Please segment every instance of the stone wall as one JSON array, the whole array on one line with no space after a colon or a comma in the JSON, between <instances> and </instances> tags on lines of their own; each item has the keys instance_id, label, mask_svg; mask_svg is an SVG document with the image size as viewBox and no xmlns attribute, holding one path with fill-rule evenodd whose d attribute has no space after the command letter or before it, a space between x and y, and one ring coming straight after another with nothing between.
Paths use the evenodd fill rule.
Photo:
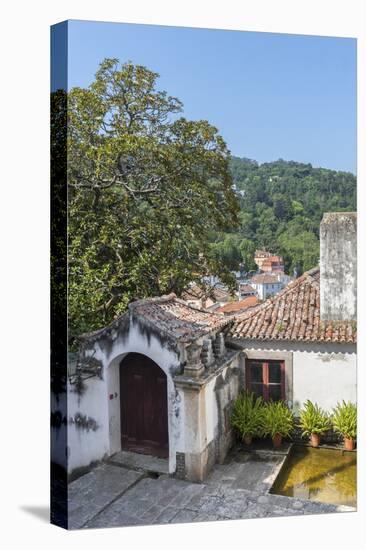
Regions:
<instances>
[{"instance_id":1,"label":"stone wall","mask_svg":"<svg viewBox=\"0 0 366 550\"><path fill-rule=\"evenodd\" d=\"M240 352L222 349L215 346L216 353L220 352L224 355L216 357L216 361L197 378L191 378L186 376L176 376L174 381L178 390L182 395L184 426L179 448L176 457L176 476L185 479L198 482L203 481L207 476L216 462L222 463L234 441L234 435L231 428L230 419L233 402L241 389L239 359Z\"/></svg>"},{"instance_id":2,"label":"stone wall","mask_svg":"<svg viewBox=\"0 0 366 550\"><path fill-rule=\"evenodd\" d=\"M325 213L320 226L320 297L321 319L326 320L356 320L357 302L357 215L354 211L350 213L338 212L336 213Z\"/></svg>"}]
</instances>

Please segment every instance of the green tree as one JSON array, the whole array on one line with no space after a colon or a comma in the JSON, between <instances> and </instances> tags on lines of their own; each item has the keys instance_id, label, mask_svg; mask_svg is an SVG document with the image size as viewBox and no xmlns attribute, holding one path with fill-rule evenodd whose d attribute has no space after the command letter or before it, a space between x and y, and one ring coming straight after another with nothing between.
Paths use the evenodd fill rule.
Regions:
<instances>
[{"instance_id":1,"label":"green tree","mask_svg":"<svg viewBox=\"0 0 366 550\"><path fill-rule=\"evenodd\" d=\"M240 241L239 248L241 255L242 262L244 265L245 271L250 272L248 271L256 270L257 266L254 261L255 249L256 249L254 241L245 238Z\"/></svg>"},{"instance_id":2,"label":"green tree","mask_svg":"<svg viewBox=\"0 0 366 550\"><path fill-rule=\"evenodd\" d=\"M317 266L319 261L319 242L315 235L308 231L303 231L299 233L293 231L290 229L280 235L278 239L280 247L280 250L284 258L287 271L291 273L295 268L299 274Z\"/></svg>"},{"instance_id":3,"label":"green tree","mask_svg":"<svg viewBox=\"0 0 366 550\"><path fill-rule=\"evenodd\" d=\"M276 193L273 197L273 208L275 216L280 220L287 220L291 218L293 211L291 202L289 198L285 195L280 194Z\"/></svg>"},{"instance_id":4,"label":"green tree","mask_svg":"<svg viewBox=\"0 0 366 550\"><path fill-rule=\"evenodd\" d=\"M232 281L227 268L210 253L209 238L213 231L227 231L237 225L238 202L232 188L228 148L217 130L206 121L190 121L178 115L182 110L182 102L155 87L158 75L142 66L126 63L122 65L115 59L106 59L101 64L94 81L88 88L73 88L69 93L68 101L69 131L68 136L69 242L69 314L71 335L96 328L108 322L123 311L130 300L174 291L179 294L189 282L209 273L217 274L225 281Z\"/></svg>"},{"instance_id":5,"label":"green tree","mask_svg":"<svg viewBox=\"0 0 366 550\"><path fill-rule=\"evenodd\" d=\"M277 248L276 237L276 232L279 223L276 217L272 207L268 207L264 205L264 207L259 209L261 212L258 218L259 224L258 229L256 233L257 241L260 247L263 247L273 251Z\"/></svg>"},{"instance_id":6,"label":"green tree","mask_svg":"<svg viewBox=\"0 0 366 550\"><path fill-rule=\"evenodd\" d=\"M230 233L229 233L224 236L223 240L219 240L219 241L211 244L211 252L212 256L217 262L226 266L230 270L238 270L240 264L242 260L242 256L240 248L240 244L241 240L239 235Z\"/></svg>"}]
</instances>

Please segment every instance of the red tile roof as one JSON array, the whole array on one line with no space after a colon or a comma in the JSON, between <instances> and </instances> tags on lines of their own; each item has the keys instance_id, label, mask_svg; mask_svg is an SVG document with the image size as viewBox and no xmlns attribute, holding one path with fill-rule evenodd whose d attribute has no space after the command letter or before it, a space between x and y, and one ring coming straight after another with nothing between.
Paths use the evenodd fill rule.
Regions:
<instances>
[{"instance_id":1,"label":"red tile roof","mask_svg":"<svg viewBox=\"0 0 366 550\"><path fill-rule=\"evenodd\" d=\"M248 311L236 316L235 321L229 332L229 337L236 339L275 340L284 340L318 342L356 343L357 336L356 321L320 321L320 281L319 268L314 268L286 286L280 293Z\"/></svg>"},{"instance_id":2,"label":"red tile roof","mask_svg":"<svg viewBox=\"0 0 366 550\"><path fill-rule=\"evenodd\" d=\"M270 274L266 273L261 273L263 274L258 274L253 276L251 279L251 283L258 284L271 284L278 283L279 281L277 276L275 275Z\"/></svg>"},{"instance_id":3,"label":"red tile roof","mask_svg":"<svg viewBox=\"0 0 366 550\"><path fill-rule=\"evenodd\" d=\"M129 311L125 313L107 326L96 331L82 335L80 339L97 339L105 336L115 328L117 328L122 324L128 322L129 318L140 320L145 326L149 327L174 340L185 342L192 341L204 335L217 330L232 322L232 318L219 314L200 309L189 305L173 293L164 296L139 300L130 303L128 307Z\"/></svg>"},{"instance_id":4,"label":"red tile roof","mask_svg":"<svg viewBox=\"0 0 366 550\"><path fill-rule=\"evenodd\" d=\"M188 341L196 339L203 335L216 330L226 325L230 321L222 315L206 311L200 309L189 305L184 301L178 298L174 293L161 297L135 301L129 304L129 310L134 317L138 316L150 323L161 332L175 339L182 341Z\"/></svg>"},{"instance_id":5,"label":"red tile roof","mask_svg":"<svg viewBox=\"0 0 366 550\"><path fill-rule=\"evenodd\" d=\"M227 314L242 311L254 306L258 303L258 298L255 296L250 296L240 301L236 301L230 302L222 306L215 310L215 311L219 313L223 313Z\"/></svg>"},{"instance_id":6,"label":"red tile roof","mask_svg":"<svg viewBox=\"0 0 366 550\"><path fill-rule=\"evenodd\" d=\"M262 265L283 264L283 260L281 257L277 256L271 256L264 260L263 259Z\"/></svg>"},{"instance_id":7,"label":"red tile roof","mask_svg":"<svg viewBox=\"0 0 366 550\"><path fill-rule=\"evenodd\" d=\"M240 284L240 292L244 293L245 292L250 292L254 293L256 292L254 288L250 285L245 283L241 283L243 284Z\"/></svg>"}]
</instances>

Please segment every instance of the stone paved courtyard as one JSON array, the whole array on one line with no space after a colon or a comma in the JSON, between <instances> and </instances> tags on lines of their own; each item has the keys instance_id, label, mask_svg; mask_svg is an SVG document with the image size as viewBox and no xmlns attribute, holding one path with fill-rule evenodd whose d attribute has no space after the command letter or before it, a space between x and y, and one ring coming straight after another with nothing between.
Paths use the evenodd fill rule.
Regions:
<instances>
[{"instance_id":1,"label":"stone paved courtyard","mask_svg":"<svg viewBox=\"0 0 366 550\"><path fill-rule=\"evenodd\" d=\"M69 529L109 527L211 521L325 513L350 510L349 508L269 494L269 490L286 456L287 448L280 452L258 451L249 453L239 449L233 451L225 464L216 466L206 481L201 484L179 480L162 473L148 473L140 468L126 467L117 458L101 465L69 484Z\"/></svg>"}]
</instances>

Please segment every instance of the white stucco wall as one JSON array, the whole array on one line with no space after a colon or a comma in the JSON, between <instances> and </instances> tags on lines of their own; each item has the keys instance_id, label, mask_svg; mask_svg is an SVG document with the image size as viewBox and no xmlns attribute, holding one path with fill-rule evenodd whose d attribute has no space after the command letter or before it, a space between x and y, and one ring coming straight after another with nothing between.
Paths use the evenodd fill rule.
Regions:
<instances>
[{"instance_id":1,"label":"white stucco wall","mask_svg":"<svg viewBox=\"0 0 366 550\"><path fill-rule=\"evenodd\" d=\"M216 379L213 379L205 388L205 403L206 425L206 445L210 443L215 437L217 431L218 419L217 400L214 389L215 387Z\"/></svg>"},{"instance_id":2,"label":"white stucco wall","mask_svg":"<svg viewBox=\"0 0 366 550\"><path fill-rule=\"evenodd\" d=\"M317 403L323 408L329 411L341 400L356 402L357 396L357 363L356 346L349 344L321 343L308 343L280 341L256 342L248 340L240 342L244 352L249 351L255 354L255 358L261 359L261 351L268 352L276 352L276 359L280 358L280 353L290 353L292 358L292 404L295 414L307 399Z\"/></svg>"},{"instance_id":3,"label":"white stucco wall","mask_svg":"<svg viewBox=\"0 0 366 550\"><path fill-rule=\"evenodd\" d=\"M182 426L183 420L182 396L175 389L172 376L180 367L178 354L161 343L156 336L143 334L140 329L138 324L131 322L129 330L123 333L116 330L108 338L108 345L104 344L104 340L97 341L86 353L90 356L94 351L94 358L100 360L103 365L103 380L92 378L86 381L86 392L81 398L73 392L73 386L69 386L68 411L68 419L72 418L78 412L96 420L99 428L95 431L88 431L76 428L74 424L68 424L68 435L69 471L82 466L87 466L93 461L100 460L121 450L120 386L119 377L119 366L123 358L129 353L140 353L150 358L163 370L167 377L168 407L169 461L169 471L174 473L176 465L176 452L183 446L181 440L183 432Z\"/></svg>"},{"instance_id":4,"label":"white stucco wall","mask_svg":"<svg viewBox=\"0 0 366 550\"><path fill-rule=\"evenodd\" d=\"M277 294L284 286L285 285L281 282L267 283L252 283L254 282L250 283L257 292L258 296L261 300L265 300L268 297Z\"/></svg>"},{"instance_id":5,"label":"white stucco wall","mask_svg":"<svg viewBox=\"0 0 366 550\"><path fill-rule=\"evenodd\" d=\"M92 378L85 381L85 393L79 396L75 391L75 385L67 383L67 401L65 393L59 395L57 400L52 394L51 403L51 412L63 411L67 418L67 426L63 423L60 428L52 428L51 432L52 444L52 461L60 465L65 465L65 452L67 456L68 471L70 472L80 467L89 466L92 462L100 460L109 454L108 425L108 404L105 398L106 392L106 382L97 378ZM89 430L74 422L77 413L96 422L97 428Z\"/></svg>"},{"instance_id":6,"label":"white stucco wall","mask_svg":"<svg viewBox=\"0 0 366 550\"><path fill-rule=\"evenodd\" d=\"M293 355L293 398L294 410L297 411L307 399L317 403L326 410L330 411L341 400L356 402L357 395L356 390L357 375L356 366L356 353L324 353L295 351Z\"/></svg>"},{"instance_id":7,"label":"white stucco wall","mask_svg":"<svg viewBox=\"0 0 366 550\"><path fill-rule=\"evenodd\" d=\"M88 466L91 462L101 460L109 454L108 420L108 402L106 398L107 388L106 381L98 378L92 378L85 381L86 391L81 397L75 391L75 386L69 384L68 389L68 469L70 472L77 468L84 466ZM77 412L96 421L98 427L95 431L91 429L87 430L69 421L75 418Z\"/></svg>"}]
</instances>

